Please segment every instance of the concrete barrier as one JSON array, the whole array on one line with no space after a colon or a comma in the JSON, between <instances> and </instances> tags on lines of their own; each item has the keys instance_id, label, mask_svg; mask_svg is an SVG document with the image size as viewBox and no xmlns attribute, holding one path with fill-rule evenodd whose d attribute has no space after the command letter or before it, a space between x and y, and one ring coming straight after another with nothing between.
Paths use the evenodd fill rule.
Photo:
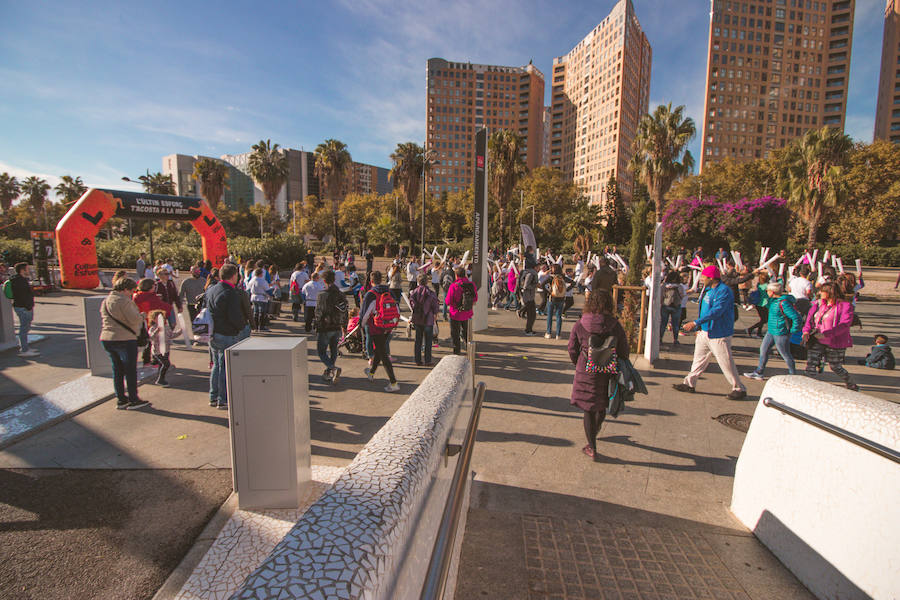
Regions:
<instances>
[{"instance_id":1,"label":"concrete barrier","mask_svg":"<svg viewBox=\"0 0 900 600\"><path fill-rule=\"evenodd\" d=\"M765 397L892 450L900 451L900 405L800 376L778 376L766 383L737 463L731 510L818 598L847 600L861 598L900 599L900 544L896 541L900 528L900 510L896 507L900 492L900 464L838 436L763 404Z\"/></svg>"},{"instance_id":2,"label":"concrete barrier","mask_svg":"<svg viewBox=\"0 0 900 600\"><path fill-rule=\"evenodd\" d=\"M419 597L457 459L445 457L446 443L461 443L472 407L472 373L469 361L461 356L446 356L357 456L330 490L318 500L231 598L235 599L304 598L386 599ZM452 599L456 580L452 573L445 595ZM459 534L456 552L463 537Z\"/></svg>"}]
</instances>

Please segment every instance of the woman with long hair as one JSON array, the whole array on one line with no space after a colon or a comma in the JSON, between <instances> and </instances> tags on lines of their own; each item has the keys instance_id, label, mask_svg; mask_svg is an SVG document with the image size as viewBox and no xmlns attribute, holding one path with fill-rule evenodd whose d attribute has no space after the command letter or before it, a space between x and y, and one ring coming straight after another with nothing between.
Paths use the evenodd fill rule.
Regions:
<instances>
[{"instance_id":1,"label":"woman with long hair","mask_svg":"<svg viewBox=\"0 0 900 600\"><path fill-rule=\"evenodd\" d=\"M821 363L826 361L832 371L844 381L847 388L855 391L859 388L843 366L846 349L852 347L852 338L850 332L854 312L851 303L843 300L840 288L833 282L825 282L818 287L818 300L813 302L806 319L802 340L807 345L808 351L806 374L813 377L818 374Z\"/></svg>"}]
</instances>

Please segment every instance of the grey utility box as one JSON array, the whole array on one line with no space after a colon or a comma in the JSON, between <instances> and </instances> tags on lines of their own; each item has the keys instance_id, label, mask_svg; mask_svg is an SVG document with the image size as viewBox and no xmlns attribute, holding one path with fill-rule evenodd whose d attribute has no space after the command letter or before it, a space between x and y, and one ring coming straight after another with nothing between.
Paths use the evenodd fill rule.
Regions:
<instances>
[{"instance_id":1,"label":"grey utility box","mask_svg":"<svg viewBox=\"0 0 900 600\"><path fill-rule=\"evenodd\" d=\"M250 337L226 349L226 365L234 490L238 493L238 508L297 508L311 479L311 449L306 337Z\"/></svg>"},{"instance_id":2,"label":"grey utility box","mask_svg":"<svg viewBox=\"0 0 900 600\"><path fill-rule=\"evenodd\" d=\"M83 297L83 305L85 329L85 339L88 368L94 376L110 377L113 375L111 362L100 340L102 325L101 309L103 301L108 297L103 295Z\"/></svg>"}]
</instances>

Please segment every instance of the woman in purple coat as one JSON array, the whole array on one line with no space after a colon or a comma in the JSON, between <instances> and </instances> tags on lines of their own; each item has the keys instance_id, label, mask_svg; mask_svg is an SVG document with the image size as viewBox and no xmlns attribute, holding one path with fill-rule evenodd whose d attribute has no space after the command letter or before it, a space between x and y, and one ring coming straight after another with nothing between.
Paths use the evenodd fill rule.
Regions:
<instances>
[{"instance_id":1,"label":"woman in purple coat","mask_svg":"<svg viewBox=\"0 0 900 600\"><path fill-rule=\"evenodd\" d=\"M629 348L627 336L621 325L613 315L614 306L612 297L607 291L595 291L590 294L585 303L582 317L574 326L568 342L568 351L571 361L576 366L570 403L584 411L583 420L587 444L582 450L589 457L596 459L596 439L605 416L609 398L608 388L610 380L616 375L600 372L589 372L586 367L590 350L590 337L595 334L603 338L613 334L616 338L615 347L618 356L628 358Z\"/></svg>"}]
</instances>

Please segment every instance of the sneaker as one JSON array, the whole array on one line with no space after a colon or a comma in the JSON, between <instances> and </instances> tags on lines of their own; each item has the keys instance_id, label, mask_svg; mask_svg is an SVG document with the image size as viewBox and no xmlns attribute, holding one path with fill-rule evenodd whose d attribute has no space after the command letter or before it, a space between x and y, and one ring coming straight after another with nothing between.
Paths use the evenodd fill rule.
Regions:
<instances>
[{"instance_id":1,"label":"sneaker","mask_svg":"<svg viewBox=\"0 0 900 600\"><path fill-rule=\"evenodd\" d=\"M526 336L535 336L536 334L536 333L532 331L533 332L525 331L524 334Z\"/></svg>"},{"instance_id":2,"label":"sneaker","mask_svg":"<svg viewBox=\"0 0 900 600\"><path fill-rule=\"evenodd\" d=\"M728 394L727 398L731 400L740 400L746 398L747 394L745 390L734 390Z\"/></svg>"},{"instance_id":3,"label":"sneaker","mask_svg":"<svg viewBox=\"0 0 900 600\"><path fill-rule=\"evenodd\" d=\"M555 340L559 340L560 339L560 335L555 335L554 338Z\"/></svg>"},{"instance_id":4,"label":"sneaker","mask_svg":"<svg viewBox=\"0 0 900 600\"><path fill-rule=\"evenodd\" d=\"M551 339L551 335L548 331L548 333L545 333L544 338L547 339ZM527 336L527 333L526 334Z\"/></svg>"},{"instance_id":5,"label":"sneaker","mask_svg":"<svg viewBox=\"0 0 900 600\"><path fill-rule=\"evenodd\" d=\"M744 330L746 331L745 332L748 337L753 337L753 335L750 329L748 328Z\"/></svg>"},{"instance_id":6,"label":"sneaker","mask_svg":"<svg viewBox=\"0 0 900 600\"><path fill-rule=\"evenodd\" d=\"M130 402L128 404L126 407L127 410L135 410L150 406L150 402L138 399L138 400Z\"/></svg>"},{"instance_id":7,"label":"sneaker","mask_svg":"<svg viewBox=\"0 0 900 600\"><path fill-rule=\"evenodd\" d=\"M849 383L845 386L850 390L853 391L857 391L859 390L859 386L857 384L853 383Z\"/></svg>"},{"instance_id":8,"label":"sneaker","mask_svg":"<svg viewBox=\"0 0 900 600\"><path fill-rule=\"evenodd\" d=\"M681 392L691 393L695 393L695 388L683 383L673 384L674 389Z\"/></svg>"},{"instance_id":9,"label":"sneaker","mask_svg":"<svg viewBox=\"0 0 900 600\"><path fill-rule=\"evenodd\" d=\"M323 373L322 377L323 381L328 382L332 381L331 380L332 375L332 371L330 368L326 368Z\"/></svg>"},{"instance_id":10,"label":"sneaker","mask_svg":"<svg viewBox=\"0 0 900 600\"><path fill-rule=\"evenodd\" d=\"M124 410L128 409L129 405L129 402L125 401L127 402L117 402L116 409L119 410Z\"/></svg>"},{"instance_id":11,"label":"sneaker","mask_svg":"<svg viewBox=\"0 0 900 600\"><path fill-rule=\"evenodd\" d=\"M210 407L216 407L218 403L219 402L215 399L210 399L209 404Z\"/></svg>"},{"instance_id":12,"label":"sneaker","mask_svg":"<svg viewBox=\"0 0 900 600\"><path fill-rule=\"evenodd\" d=\"M228 404L227 402L223 403L221 402L217 404L216 407L219 410L227 410L228 408Z\"/></svg>"},{"instance_id":13,"label":"sneaker","mask_svg":"<svg viewBox=\"0 0 900 600\"><path fill-rule=\"evenodd\" d=\"M762 375L755 371L751 371L753 372L744 373L743 376L751 379L758 380L762 380L764 379Z\"/></svg>"},{"instance_id":14,"label":"sneaker","mask_svg":"<svg viewBox=\"0 0 900 600\"><path fill-rule=\"evenodd\" d=\"M331 381L332 385L336 385L338 381L341 374L342 370L341 368L335 367L332 371L332 377Z\"/></svg>"},{"instance_id":15,"label":"sneaker","mask_svg":"<svg viewBox=\"0 0 900 600\"><path fill-rule=\"evenodd\" d=\"M23 357L34 357L40 355L40 351L34 348L30 348L27 350L18 352L18 356Z\"/></svg>"},{"instance_id":16,"label":"sneaker","mask_svg":"<svg viewBox=\"0 0 900 600\"><path fill-rule=\"evenodd\" d=\"M162 387L169 387L170 385L167 381L163 380L161 381L156 381L156 385L158 385Z\"/></svg>"},{"instance_id":17,"label":"sneaker","mask_svg":"<svg viewBox=\"0 0 900 600\"><path fill-rule=\"evenodd\" d=\"M400 390L400 388L399 384L395 382L396 383L391 383L387 386L384 389L384 391L392 393Z\"/></svg>"},{"instance_id":18,"label":"sneaker","mask_svg":"<svg viewBox=\"0 0 900 600\"><path fill-rule=\"evenodd\" d=\"M370 367L365 367L364 372L367 378L370 382L374 380L374 376L372 372Z\"/></svg>"}]
</instances>

